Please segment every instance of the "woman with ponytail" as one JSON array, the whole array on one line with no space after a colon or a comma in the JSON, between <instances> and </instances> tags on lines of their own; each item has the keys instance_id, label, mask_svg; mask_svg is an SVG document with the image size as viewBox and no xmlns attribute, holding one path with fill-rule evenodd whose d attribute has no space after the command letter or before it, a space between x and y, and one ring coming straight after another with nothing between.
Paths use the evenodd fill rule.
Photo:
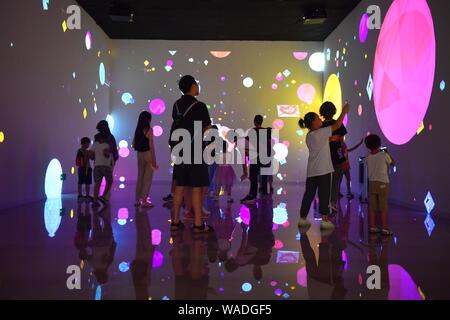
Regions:
<instances>
[{"instance_id":1,"label":"woman with ponytail","mask_svg":"<svg viewBox=\"0 0 450 320\"><path fill-rule=\"evenodd\" d=\"M334 229L334 224L329 221L331 193L332 179L332 175L334 171L331 155L329 142L335 139L340 139L340 137L333 137L332 133L341 127L345 116L349 110L349 106L347 102L338 120L331 126L325 128L318 114L312 112L305 115L304 119L299 119L299 126L304 129L308 129L309 131L306 137L306 143L309 150L309 154L307 170L307 177L304 194L300 211L301 216L298 227L306 231L311 225L307 218L311 205L317 190L319 195L319 212L322 216L321 229L325 230Z\"/></svg>"}]
</instances>

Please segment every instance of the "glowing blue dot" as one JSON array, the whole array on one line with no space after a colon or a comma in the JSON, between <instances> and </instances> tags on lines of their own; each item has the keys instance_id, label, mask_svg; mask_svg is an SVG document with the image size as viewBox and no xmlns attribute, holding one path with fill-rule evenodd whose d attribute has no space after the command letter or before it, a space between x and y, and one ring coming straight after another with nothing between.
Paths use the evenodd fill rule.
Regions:
<instances>
[{"instance_id":1,"label":"glowing blue dot","mask_svg":"<svg viewBox=\"0 0 450 320\"><path fill-rule=\"evenodd\" d=\"M107 121L111 132L113 132L115 124L115 122L113 116L108 114L105 120Z\"/></svg>"},{"instance_id":2,"label":"glowing blue dot","mask_svg":"<svg viewBox=\"0 0 450 320\"><path fill-rule=\"evenodd\" d=\"M124 225L128 222L127 221L126 219L118 219L117 221L119 225L123 226Z\"/></svg>"},{"instance_id":3,"label":"glowing blue dot","mask_svg":"<svg viewBox=\"0 0 450 320\"><path fill-rule=\"evenodd\" d=\"M99 301L100 299L101 301L102 294L102 290L100 284L98 287L97 285L95 296L95 300Z\"/></svg>"},{"instance_id":4,"label":"glowing blue dot","mask_svg":"<svg viewBox=\"0 0 450 320\"><path fill-rule=\"evenodd\" d=\"M103 63L101 63L99 69L99 73L100 83L102 86L105 85L106 81L106 74L105 67Z\"/></svg>"},{"instance_id":5,"label":"glowing blue dot","mask_svg":"<svg viewBox=\"0 0 450 320\"><path fill-rule=\"evenodd\" d=\"M252 285L249 283L244 283L242 286L242 290L245 292L250 292L252 289Z\"/></svg>"},{"instance_id":6,"label":"glowing blue dot","mask_svg":"<svg viewBox=\"0 0 450 320\"><path fill-rule=\"evenodd\" d=\"M121 262L119 265L119 271L124 273L128 271L130 268L130 266L128 262Z\"/></svg>"},{"instance_id":7,"label":"glowing blue dot","mask_svg":"<svg viewBox=\"0 0 450 320\"><path fill-rule=\"evenodd\" d=\"M121 98L123 103L126 105L135 103L135 101L131 93L127 92L123 94Z\"/></svg>"},{"instance_id":8,"label":"glowing blue dot","mask_svg":"<svg viewBox=\"0 0 450 320\"><path fill-rule=\"evenodd\" d=\"M440 83L440 90L443 91L444 91L446 87L446 83L443 79Z\"/></svg>"}]
</instances>

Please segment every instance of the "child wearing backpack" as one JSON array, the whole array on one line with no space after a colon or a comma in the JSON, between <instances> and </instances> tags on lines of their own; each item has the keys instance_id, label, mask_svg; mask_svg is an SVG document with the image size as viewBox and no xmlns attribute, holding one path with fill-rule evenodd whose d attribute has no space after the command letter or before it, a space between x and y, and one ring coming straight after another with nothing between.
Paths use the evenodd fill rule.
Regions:
<instances>
[{"instance_id":1,"label":"child wearing backpack","mask_svg":"<svg viewBox=\"0 0 450 320\"><path fill-rule=\"evenodd\" d=\"M92 197L90 195L90 187L92 183L92 169L90 163L89 151L88 150L91 144L90 138L86 137L81 139L81 145L77 152L76 159L76 165L78 169L78 200L89 199L87 200L92 200ZM84 184L85 188L85 196L83 196L82 189Z\"/></svg>"}]
</instances>

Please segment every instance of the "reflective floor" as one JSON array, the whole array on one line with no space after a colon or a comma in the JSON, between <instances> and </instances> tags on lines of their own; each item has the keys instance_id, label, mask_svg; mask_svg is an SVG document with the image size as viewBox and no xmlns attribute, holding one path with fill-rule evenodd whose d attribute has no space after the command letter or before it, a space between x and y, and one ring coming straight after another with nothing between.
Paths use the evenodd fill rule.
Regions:
<instances>
[{"instance_id":1,"label":"reflective floor","mask_svg":"<svg viewBox=\"0 0 450 320\"><path fill-rule=\"evenodd\" d=\"M164 299L241 299L245 300L324 299L450 299L450 222L436 215L424 222L427 214L394 207L390 208L391 226L396 236L389 238L367 235L367 206L356 201L341 200L341 210L332 218L338 228L331 234L320 233L319 222L313 208L308 218L315 223L306 234L300 235L297 228L298 214L303 186L289 185L277 185L271 199L260 200L256 206L242 206L238 201L248 191L244 186L234 189L234 204L227 204L224 197L217 203L208 203L207 207L212 211L210 222L217 231L207 236L194 236L189 227L183 232L171 235L169 230L170 208L163 206L162 197L168 193L169 185L157 184L152 189L153 202L157 205L154 209L136 210L133 205L133 185L114 190L111 206L93 211L87 203L77 202L75 195L63 196L62 200L51 200L1 212L0 237L1 262L0 267L0 299ZM81 271L81 289L69 290L67 284L73 284L75 273L67 274L68 266L79 266ZM380 286L380 289L369 290L366 282ZM376 266L371 273L367 273L368 266Z\"/></svg>"}]
</instances>

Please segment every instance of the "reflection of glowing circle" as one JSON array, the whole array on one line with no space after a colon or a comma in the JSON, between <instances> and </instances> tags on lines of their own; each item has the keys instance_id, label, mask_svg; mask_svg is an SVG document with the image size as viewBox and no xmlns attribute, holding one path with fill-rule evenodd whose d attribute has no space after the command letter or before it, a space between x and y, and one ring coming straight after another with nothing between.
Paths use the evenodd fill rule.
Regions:
<instances>
[{"instance_id":1,"label":"reflection of glowing circle","mask_svg":"<svg viewBox=\"0 0 450 320\"><path fill-rule=\"evenodd\" d=\"M163 254L160 251L156 250L155 251L153 257L153 264L152 262L153 268L158 268L162 266L164 258Z\"/></svg>"},{"instance_id":2,"label":"reflection of glowing circle","mask_svg":"<svg viewBox=\"0 0 450 320\"><path fill-rule=\"evenodd\" d=\"M246 77L243 81L243 85L247 88L248 88L252 87L254 83L252 78L248 77Z\"/></svg>"},{"instance_id":3,"label":"reflection of glowing circle","mask_svg":"<svg viewBox=\"0 0 450 320\"><path fill-rule=\"evenodd\" d=\"M393 264L388 264L389 282L389 291L388 300L423 300L422 296L421 296L417 286L411 276L402 266Z\"/></svg>"},{"instance_id":4,"label":"reflection of glowing circle","mask_svg":"<svg viewBox=\"0 0 450 320\"><path fill-rule=\"evenodd\" d=\"M323 72L325 67L325 57L323 52L317 52L313 54L312 54L309 59L309 65L311 69L317 72Z\"/></svg>"},{"instance_id":5,"label":"reflection of glowing circle","mask_svg":"<svg viewBox=\"0 0 450 320\"><path fill-rule=\"evenodd\" d=\"M250 212L249 208L244 205L242 205L240 209L239 216L242 221L243 224L249 225L250 221Z\"/></svg>"},{"instance_id":6,"label":"reflection of glowing circle","mask_svg":"<svg viewBox=\"0 0 450 320\"><path fill-rule=\"evenodd\" d=\"M119 148L127 148L128 146L128 142L125 140L121 140L119 143Z\"/></svg>"},{"instance_id":7,"label":"reflection of glowing circle","mask_svg":"<svg viewBox=\"0 0 450 320\"><path fill-rule=\"evenodd\" d=\"M124 220L128 219L129 215L129 212L127 208L120 208L118 212L118 219L124 219Z\"/></svg>"},{"instance_id":8,"label":"reflection of glowing circle","mask_svg":"<svg viewBox=\"0 0 450 320\"><path fill-rule=\"evenodd\" d=\"M284 78L283 74L279 73L276 75L276 80L279 81L283 81L284 79Z\"/></svg>"},{"instance_id":9,"label":"reflection of glowing circle","mask_svg":"<svg viewBox=\"0 0 450 320\"><path fill-rule=\"evenodd\" d=\"M161 99L155 99L151 101L149 105L149 108L152 113L156 115L160 115L165 112L166 108L166 106L165 102Z\"/></svg>"},{"instance_id":10,"label":"reflection of glowing circle","mask_svg":"<svg viewBox=\"0 0 450 320\"><path fill-rule=\"evenodd\" d=\"M106 81L106 74L105 67L103 63L101 63L99 69L99 75L100 83L101 85L105 85Z\"/></svg>"},{"instance_id":11,"label":"reflection of glowing circle","mask_svg":"<svg viewBox=\"0 0 450 320\"><path fill-rule=\"evenodd\" d=\"M297 271L297 283L301 286L305 288L307 287L307 274L306 269L307 268L303 267Z\"/></svg>"},{"instance_id":12,"label":"reflection of glowing circle","mask_svg":"<svg viewBox=\"0 0 450 320\"><path fill-rule=\"evenodd\" d=\"M221 58L220 59L228 57L231 53L231 51L210 51L210 54L217 58Z\"/></svg>"},{"instance_id":13,"label":"reflection of glowing circle","mask_svg":"<svg viewBox=\"0 0 450 320\"><path fill-rule=\"evenodd\" d=\"M301 61L307 58L308 54L307 52L293 52L293 54L294 58L300 61Z\"/></svg>"},{"instance_id":14,"label":"reflection of glowing circle","mask_svg":"<svg viewBox=\"0 0 450 320\"><path fill-rule=\"evenodd\" d=\"M118 268L120 272L124 273L128 271L129 271L130 267L129 268L129 263L127 262L122 262L120 263Z\"/></svg>"},{"instance_id":15,"label":"reflection of glowing circle","mask_svg":"<svg viewBox=\"0 0 450 320\"><path fill-rule=\"evenodd\" d=\"M153 127L153 133L155 137L160 137L163 133L163 128L160 126L157 126Z\"/></svg>"},{"instance_id":16,"label":"reflection of glowing circle","mask_svg":"<svg viewBox=\"0 0 450 320\"><path fill-rule=\"evenodd\" d=\"M367 39L369 31L368 26L368 21L369 17L367 13L364 13L360 21L359 30L359 39L361 43L365 43Z\"/></svg>"},{"instance_id":17,"label":"reflection of glowing circle","mask_svg":"<svg viewBox=\"0 0 450 320\"><path fill-rule=\"evenodd\" d=\"M92 36L90 32L88 30L87 34L86 32L85 43L87 50L90 50L92 46Z\"/></svg>"},{"instance_id":18,"label":"reflection of glowing circle","mask_svg":"<svg viewBox=\"0 0 450 320\"><path fill-rule=\"evenodd\" d=\"M342 92L340 83L339 79L336 74L331 74L328 79L325 88L323 102L327 101L331 102L336 106L337 112L335 116L333 117L336 119L339 117L342 110Z\"/></svg>"},{"instance_id":19,"label":"reflection of glowing circle","mask_svg":"<svg viewBox=\"0 0 450 320\"><path fill-rule=\"evenodd\" d=\"M120 183L121 182L125 182L125 176L124 178L123 176L119 178Z\"/></svg>"},{"instance_id":20,"label":"reflection of glowing circle","mask_svg":"<svg viewBox=\"0 0 450 320\"><path fill-rule=\"evenodd\" d=\"M362 116L363 110L362 105L359 105L358 108L358 115L361 116Z\"/></svg>"},{"instance_id":21,"label":"reflection of glowing circle","mask_svg":"<svg viewBox=\"0 0 450 320\"><path fill-rule=\"evenodd\" d=\"M278 120L273 121L272 126L273 129L279 129L281 130L284 126L284 121L280 119L276 119Z\"/></svg>"},{"instance_id":22,"label":"reflection of glowing circle","mask_svg":"<svg viewBox=\"0 0 450 320\"><path fill-rule=\"evenodd\" d=\"M303 84L298 88L297 93L299 99L311 105L316 96L316 91L314 87L310 84Z\"/></svg>"},{"instance_id":23,"label":"reflection of glowing circle","mask_svg":"<svg viewBox=\"0 0 450 320\"><path fill-rule=\"evenodd\" d=\"M119 151L119 156L123 158L127 158L129 156L130 152L131 151L127 148L120 148Z\"/></svg>"},{"instance_id":24,"label":"reflection of glowing circle","mask_svg":"<svg viewBox=\"0 0 450 320\"><path fill-rule=\"evenodd\" d=\"M393 2L384 20L378 41L375 58L374 71L374 100L377 119L384 134L389 141L397 145L403 145L410 141L416 134L424 118L428 108L431 96L434 79L436 56L436 46L433 22L430 10L425 0L410 1L406 0L398 0ZM397 121L400 114L403 121Z\"/></svg>"},{"instance_id":25,"label":"reflection of glowing circle","mask_svg":"<svg viewBox=\"0 0 450 320\"><path fill-rule=\"evenodd\" d=\"M55 235L60 226L61 218L62 200L60 196L59 198L55 198L49 199L45 202L44 211L44 219L45 227L48 233L48 236L51 238L55 237Z\"/></svg>"},{"instance_id":26,"label":"reflection of glowing circle","mask_svg":"<svg viewBox=\"0 0 450 320\"><path fill-rule=\"evenodd\" d=\"M273 209L273 223L277 225L283 225L288 219L288 213L286 209L287 208L278 207Z\"/></svg>"},{"instance_id":27,"label":"reflection of glowing circle","mask_svg":"<svg viewBox=\"0 0 450 320\"><path fill-rule=\"evenodd\" d=\"M276 160L280 161L284 159L288 156L288 149L286 145L282 143L276 143L273 148L275 152L274 157Z\"/></svg>"},{"instance_id":28,"label":"reflection of glowing circle","mask_svg":"<svg viewBox=\"0 0 450 320\"><path fill-rule=\"evenodd\" d=\"M53 159L49 164L46 172L45 179L45 193L48 199L53 199L61 197L63 181L62 182L61 175L63 174L62 167L60 163L57 159Z\"/></svg>"}]
</instances>

